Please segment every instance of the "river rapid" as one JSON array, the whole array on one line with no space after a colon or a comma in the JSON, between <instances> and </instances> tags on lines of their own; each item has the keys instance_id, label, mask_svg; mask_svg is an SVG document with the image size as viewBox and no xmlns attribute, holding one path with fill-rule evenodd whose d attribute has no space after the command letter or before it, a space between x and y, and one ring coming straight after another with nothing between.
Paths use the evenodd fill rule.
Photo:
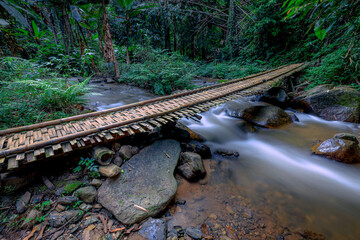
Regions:
<instances>
[{"instance_id":1,"label":"river rapid","mask_svg":"<svg viewBox=\"0 0 360 240\"><path fill-rule=\"evenodd\" d=\"M207 140L205 144L209 146L214 154L212 160L205 160L210 175L208 183L203 186L184 182L180 185L176 200L186 200L187 204L177 209L170 225L195 226L207 221L216 220L212 227L223 229L224 226L216 226L216 223L230 224L235 228L245 228L245 235L260 229L269 228L265 232L260 230L253 235L248 235L248 239L263 238L267 235L275 235L290 231L298 231L311 230L322 234L328 239L360 239L360 165L348 165L313 155L310 149L316 141L331 138L334 134L344 132L360 135L360 125L333 121L326 121L314 116L300 113L295 114L300 120L280 129L270 129L258 128L255 133L247 133L240 129L239 124L243 121L225 115L222 106L202 114L202 121L182 120L189 128L203 136ZM225 158L215 153L218 148L238 152L240 157ZM251 225L238 223L255 217L261 226L251 229Z\"/></svg>"}]
</instances>

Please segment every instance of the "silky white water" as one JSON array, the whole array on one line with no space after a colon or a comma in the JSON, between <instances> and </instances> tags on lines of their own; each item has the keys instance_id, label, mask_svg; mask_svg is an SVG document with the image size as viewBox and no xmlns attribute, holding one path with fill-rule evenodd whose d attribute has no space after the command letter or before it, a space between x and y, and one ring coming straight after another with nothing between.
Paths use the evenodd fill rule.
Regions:
<instances>
[{"instance_id":1,"label":"silky white water","mask_svg":"<svg viewBox=\"0 0 360 240\"><path fill-rule=\"evenodd\" d=\"M315 141L330 138L337 133L345 132L360 136L360 126L356 124L326 121L310 115L297 113L299 121L280 129L270 129L258 128L256 133L246 133L238 127L242 120L226 116L220 107L203 114L200 122L189 120L183 120L183 123L206 139L205 143L215 153L217 149L225 149L238 152L240 156L236 158L224 160L230 162L231 166L228 180L238 185L242 189L247 189L244 193L255 203L269 207L276 211L274 218L284 226L289 226L296 229L310 229L324 234L329 239L360 239L360 166L344 164L314 155L310 150ZM283 193L283 197L271 199L271 191ZM214 158L218 158L221 163L223 159L214 153Z\"/></svg>"}]
</instances>

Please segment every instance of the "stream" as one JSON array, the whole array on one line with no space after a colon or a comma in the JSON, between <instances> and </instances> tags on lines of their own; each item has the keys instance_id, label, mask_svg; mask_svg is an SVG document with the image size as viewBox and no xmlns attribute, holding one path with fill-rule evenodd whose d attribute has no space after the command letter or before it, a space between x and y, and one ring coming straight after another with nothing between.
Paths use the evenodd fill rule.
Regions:
<instances>
[{"instance_id":1,"label":"stream","mask_svg":"<svg viewBox=\"0 0 360 240\"><path fill-rule=\"evenodd\" d=\"M203 114L201 121L182 118L181 122L204 137L213 154L213 159L203 160L208 174L203 184L190 183L178 177L179 187L174 201L187 201L184 205L172 206L172 218L168 221L169 229L175 226L190 227L198 227L205 221L213 231L224 235L227 225L238 231L242 239L275 239L303 239L290 234L296 232L313 234L311 239L344 239L351 240L360 239L360 166L344 164L313 155L310 150L316 141L331 138L335 133L345 132L360 136L360 125L335 121L331 122L307 114L295 113L300 120L280 129L258 128L255 133L244 132L237 126L244 121L226 116L221 106ZM87 107L93 110L102 110L157 97L147 90L121 84L96 84L93 89L97 94L89 96L90 101ZM217 149L239 152L239 157L225 158L216 153ZM193 83L201 85L214 84L200 79Z\"/></svg>"},{"instance_id":2,"label":"stream","mask_svg":"<svg viewBox=\"0 0 360 240\"><path fill-rule=\"evenodd\" d=\"M310 149L315 141L330 138L336 133L347 132L360 136L360 125L341 122L331 122L306 114L296 113L299 121L280 129L270 129L258 128L257 133L244 133L238 126L243 120L227 117L219 107L203 114L200 123L193 120L182 120L188 127L203 136L207 140L205 144L209 146L214 154L212 160L206 160L205 163L210 171L209 182L203 186L181 182L176 199L187 201L186 205L180 206L181 210L176 210L174 218L169 222L173 226L197 226L204 222L210 222L209 227L223 229L225 224L229 225L236 229L242 229L246 239L265 239L264 236L272 236L289 231L300 231L309 230L323 234L328 239L360 239L360 170L359 165L348 165L313 155ZM216 149L224 149L238 152L240 157L228 159L216 154Z\"/></svg>"}]
</instances>

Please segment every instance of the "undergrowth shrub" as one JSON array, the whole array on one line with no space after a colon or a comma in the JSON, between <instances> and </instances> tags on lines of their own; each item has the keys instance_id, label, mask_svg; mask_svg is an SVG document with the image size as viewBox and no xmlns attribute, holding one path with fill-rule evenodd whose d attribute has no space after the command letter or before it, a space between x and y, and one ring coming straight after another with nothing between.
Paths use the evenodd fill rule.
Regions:
<instances>
[{"instance_id":1,"label":"undergrowth shrub","mask_svg":"<svg viewBox=\"0 0 360 240\"><path fill-rule=\"evenodd\" d=\"M353 48L349 50L347 47L343 46L332 52L324 56L319 66L316 66L308 70L306 76L310 83L309 88L311 88L322 84L345 85L350 85L356 88L360 89L360 47L358 46Z\"/></svg>"},{"instance_id":2,"label":"undergrowth shrub","mask_svg":"<svg viewBox=\"0 0 360 240\"><path fill-rule=\"evenodd\" d=\"M122 77L120 81L131 83L141 87L148 88L152 90L156 94L162 95L169 94L176 90L187 89L192 89L193 87L190 81L193 77L193 73L196 68L196 64L188 61L182 56L177 53L158 52L154 60L150 61L146 61L143 63L136 63L129 65L122 64L121 67Z\"/></svg>"},{"instance_id":3,"label":"undergrowth shrub","mask_svg":"<svg viewBox=\"0 0 360 240\"><path fill-rule=\"evenodd\" d=\"M214 63L205 64L199 67L195 74L199 77L206 77L220 79L232 79L241 78L253 74L260 72L265 71L266 68L261 61L261 63L242 63L244 62L239 63L236 61L231 62L226 62L215 65Z\"/></svg>"},{"instance_id":4,"label":"undergrowth shrub","mask_svg":"<svg viewBox=\"0 0 360 240\"><path fill-rule=\"evenodd\" d=\"M90 90L86 85L88 81L72 85L67 82L66 79L57 77L54 73L49 74L51 70L39 66L26 60L15 58L11 60L7 59L1 59L6 65L1 65L0 72L1 76L0 87L0 129L24 125L71 116L80 113L76 106L85 102L84 95Z\"/></svg>"}]
</instances>

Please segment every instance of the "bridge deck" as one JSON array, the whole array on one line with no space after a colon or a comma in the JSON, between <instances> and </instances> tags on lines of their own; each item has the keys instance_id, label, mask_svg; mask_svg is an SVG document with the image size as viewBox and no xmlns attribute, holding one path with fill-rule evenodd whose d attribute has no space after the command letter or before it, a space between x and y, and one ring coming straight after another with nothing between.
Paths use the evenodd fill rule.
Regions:
<instances>
[{"instance_id":1,"label":"bridge deck","mask_svg":"<svg viewBox=\"0 0 360 240\"><path fill-rule=\"evenodd\" d=\"M168 122L184 117L192 116L196 114L207 110L212 107L233 99L243 96L242 91L268 82L272 83L303 69L305 64L293 64L262 73L249 76L245 78L233 80L222 84L159 98L149 100L102 111L80 115L62 119L26 126L8 129L0 131L0 172L12 170L25 166L43 159L51 158L90 146L112 141L140 132L150 131L159 126Z\"/></svg>"}]
</instances>

